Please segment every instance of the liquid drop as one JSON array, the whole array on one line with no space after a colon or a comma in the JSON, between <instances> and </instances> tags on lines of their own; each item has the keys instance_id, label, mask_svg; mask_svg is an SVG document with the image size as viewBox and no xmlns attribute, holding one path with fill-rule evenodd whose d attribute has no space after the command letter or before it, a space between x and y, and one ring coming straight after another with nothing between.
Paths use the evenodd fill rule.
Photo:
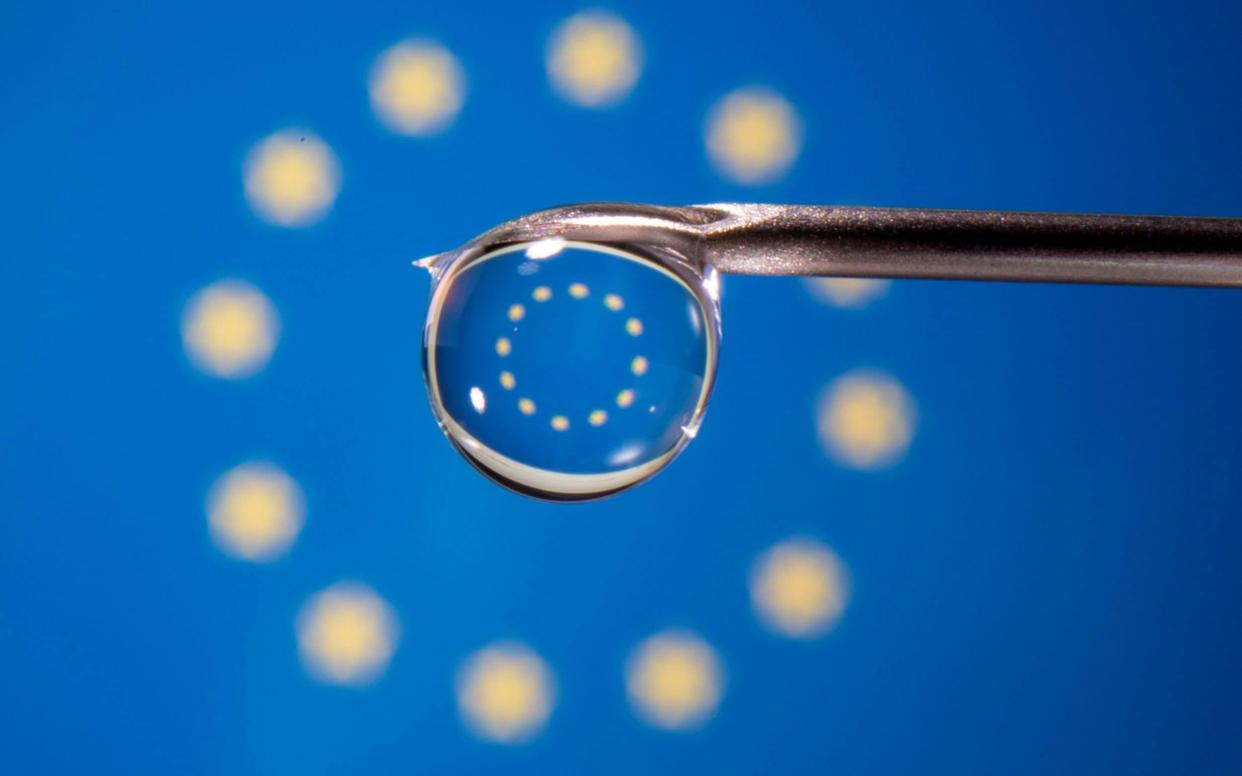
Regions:
<instances>
[{"instance_id":1,"label":"liquid drop","mask_svg":"<svg viewBox=\"0 0 1242 776\"><path fill-rule=\"evenodd\" d=\"M695 274L634 251L555 238L507 246L454 261L435 282L424 342L424 367L433 410L447 436L472 464L494 480L521 493L556 500L582 500L615 493L651 477L677 455L697 430L714 378L718 331L715 301Z\"/></svg>"}]
</instances>

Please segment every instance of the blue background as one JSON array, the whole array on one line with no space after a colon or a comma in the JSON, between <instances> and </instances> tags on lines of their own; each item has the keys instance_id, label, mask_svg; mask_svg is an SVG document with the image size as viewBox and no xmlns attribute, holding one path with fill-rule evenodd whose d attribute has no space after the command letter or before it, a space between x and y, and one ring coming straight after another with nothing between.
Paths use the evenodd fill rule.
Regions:
<instances>
[{"instance_id":1,"label":"blue background","mask_svg":"<svg viewBox=\"0 0 1242 776\"><path fill-rule=\"evenodd\" d=\"M1221 291L904 282L862 313L817 305L795 280L727 279L719 385L700 437L670 469L640 489L596 504L563 506L521 499L482 480L441 438L424 399L417 348L428 280L407 261L457 244L505 218L554 204L595 199L680 203L729 200L1242 216L1242 74L1237 55L1242 10L1227 2L717 3L698 7L639 1L614 6L642 35L648 63L637 89L620 108L592 113L565 105L547 87L541 52L548 31L577 5L441 3L235 5L7 3L0 13L0 519L0 770L13 773L878 772L966 773L1237 772L1242 761L1242 573L1240 294ZM367 581L396 607L405 637L384 678L364 691L315 685L298 663L292 620L306 596L344 577ZM543 735L524 748L477 744L456 719L451 676L465 655L499 637L528 641L557 672L560 703ZM856 596L837 631L800 644L768 635L750 614L745 574L757 552L795 532L830 543L852 568ZM625 705L620 666L633 643L663 626L693 627L720 651L730 682L715 720L685 736L643 728ZM884 474L850 473L823 458L815 438L811 404L825 382L860 365L888 370L910 389L922 420L908 456ZM232 561L211 546L202 512L206 490L219 472L254 455L279 461L307 492L307 524L291 554L271 566ZM250 381L222 382L194 372L181 351L179 315L188 296L215 278L236 275L255 281L279 306L285 332L269 368ZM806 120L805 152L779 185L736 188L715 175L702 154L701 121L719 94L754 81L784 92ZM437 37L463 60L471 90L455 127L434 140L412 141L381 130L367 105L366 72L380 50L411 33ZM332 213L311 230L279 230L252 216L241 191L240 163L253 142L289 124L315 129L341 156L344 187Z\"/></svg>"}]
</instances>

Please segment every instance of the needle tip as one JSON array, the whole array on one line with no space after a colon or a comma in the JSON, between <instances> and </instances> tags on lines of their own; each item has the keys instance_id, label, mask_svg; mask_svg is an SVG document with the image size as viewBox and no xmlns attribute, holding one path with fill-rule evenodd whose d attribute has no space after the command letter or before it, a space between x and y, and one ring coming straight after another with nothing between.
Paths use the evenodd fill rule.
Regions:
<instances>
[{"instance_id":1,"label":"needle tip","mask_svg":"<svg viewBox=\"0 0 1242 776\"><path fill-rule=\"evenodd\" d=\"M444 254L436 254L412 261L412 266L419 268L425 269L429 271L434 271L435 267Z\"/></svg>"}]
</instances>

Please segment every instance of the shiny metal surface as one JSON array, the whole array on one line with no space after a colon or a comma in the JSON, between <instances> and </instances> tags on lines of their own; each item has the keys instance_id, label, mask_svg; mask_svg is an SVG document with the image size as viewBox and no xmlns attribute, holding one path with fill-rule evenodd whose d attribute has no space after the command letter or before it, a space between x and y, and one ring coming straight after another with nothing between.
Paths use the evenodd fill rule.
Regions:
<instances>
[{"instance_id":1,"label":"shiny metal surface","mask_svg":"<svg viewBox=\"0 0 1242 776\"><path fill-rule=\"evenodd\" d=\"M423 260L430 267L450 256L509 242L554 237L619 245L644 245L677 257L701 271L706 265L733 274L949 279L1188 286L1242 286L1242 219L746 204L727 203L685 207L601 203L569 206L537 212L499 225L457 251Z\"/></svg>"},{"instance_id":2,"label":"shiny metal surface","mask_svg":"<svg viewBox=\"0 0 1242 776\"><path fill-rule=\"evenodd\" d=\"M702 256L723 272L768 275L836 275L860 277L926 278L1200 286L1242 286L1242 219L1229 219L838 207L821 207L725 204L706 207L726 215L706 227Z\"/></svg>"}]
</instances>

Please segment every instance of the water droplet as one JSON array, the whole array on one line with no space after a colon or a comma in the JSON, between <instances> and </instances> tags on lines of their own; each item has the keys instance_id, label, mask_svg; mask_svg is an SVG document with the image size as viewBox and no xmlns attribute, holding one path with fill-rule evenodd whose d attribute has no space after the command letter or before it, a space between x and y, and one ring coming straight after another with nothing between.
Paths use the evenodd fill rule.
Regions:
<instances>
[{"instance_id":1,"label":"water droplet","mask_svg":"<svg viewBox=\"0 0 1242 776\"><path fill-rule=\"evenodd\" d=\"M557 500L579 500L607 495L639 483L659 471L685 446L702 416L716 367L717 329L700 322L718 320L714 301L697 276L685 267L668 265L642 252L578 242L558 242L554 252L546 240L462 255L440 276L433 291L425 342L424 362L433 411L451 441L482 472L517 492ZM480 387L498 384L505 390L485 397ZM696 314L686 316L688 303ZM624 306L626 316L615 315Z\"/></svg>"}]
</instances>

